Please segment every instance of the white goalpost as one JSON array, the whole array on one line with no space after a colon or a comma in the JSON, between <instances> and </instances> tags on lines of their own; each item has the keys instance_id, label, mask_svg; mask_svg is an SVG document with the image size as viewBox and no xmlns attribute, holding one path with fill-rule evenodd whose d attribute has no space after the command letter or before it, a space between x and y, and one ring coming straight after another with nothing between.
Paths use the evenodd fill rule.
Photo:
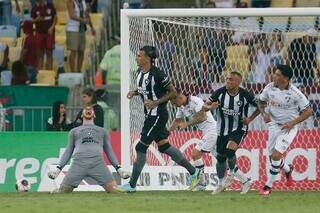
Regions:
<instances>
[{"instance_id":1,"label":"white goalpost","mask_svg":"<svg viewBox=\"0 0 320 213\"><path fill-rule=\"evenodd\" d=\"M121 162L124 168L131 169L135 158L135 145L139 139L144 119L143 105L138 95L129 101L126 97L128 91L135 88L134 73L137 68L135 61L135 55L138 50L145 45L152 45L157 48L159 57L156 61L156 65L170 76L172 82L177 88L185 93L198 96L205 100L216 89L224 84L225 74L229 71L240 71L244 78L243 86L258 96L266 84L271 81L271 74L277 64L283 63L292 65L295 75L293 81L308 97L314 109L314 116L300 126L299 134L288 151L286 161L294 164L295 168L293 175L295 183L294 188L287 188L282 182L276 182L275 188L281 190L320 190L320 157L320 146L317 142L320 137L320 84L320 45L318 41L320 24L320 8L233 8L229 9L125 9L121 10ZM158 152L156 147L153 143L147 153L147 162L137 186L139 190L177 190L187 188L186 171ZM265 180L267 176L266 170L268 162L265 151L267 138L266 129L262 119L258 117L249 127L249 132L237 153L239 167L254 180L254 188L260 186ZM201 133L194 127L185 130L171 132L169 139L170 143L180 149L190 161L192 147L201 139ZM215 173L215 159L205 156L205 178L209 189L214 188L217 180ZM168 126L174 118L176 109L168 102L169 118ZM240 185L236 180L232 185L233 189L239 189ZM280 175L278 179L284 178Z\"/></svg>"}]
</instances>

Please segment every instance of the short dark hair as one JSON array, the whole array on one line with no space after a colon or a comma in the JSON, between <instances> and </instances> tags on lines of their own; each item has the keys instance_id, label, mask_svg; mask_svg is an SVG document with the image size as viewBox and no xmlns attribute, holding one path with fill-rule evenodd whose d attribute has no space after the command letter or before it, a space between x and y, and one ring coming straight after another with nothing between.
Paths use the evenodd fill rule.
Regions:
<instances>
[{"instance_id":1,"label":"short dark hair","mask_svg":"<svg viewBox=\"0 0 320 213\"><path fill-rule=\"evenodd\" d=\"M140 48L140 51L144 51L147 56L151 58L152 61L158 57L157 51L155 47L154 46L150 46L146 45L147 46L142 46L144 47Z\"/></svg>"},{"instance_id":2,"label":"short dark hair","mask_svg":"<svg viewBox=\"0 0 320 213\"><path fill-rule=\"evenodd\" d=\"M87 88L83 90L82 93L83 94L84 94L91 97L92 98L91 100L91 104L96 104L97 102L96 94L94 89L90 88Z\"/></svg>"},{"instance_id":3,"label":"short dark hair","mask_svg":"<svg viewBox=\"0 0 320 213\"><path fill-rule=\"evenodd\" d=\"M242 74L239 72L235 71L231 71L230 74L235 75L236 75L241 78L239 79L242 79Z\"/></svg>"},{"instance_id":4,"label":"short dark hair","mask_svg":"<svg viewBox=\"0 0 320 213\"><path fill-rule=\"evenodd\" d=\"M293 72L292 68L288 65L282 64L278 64L276 67L281 73L283 75L289 79L290 80L293 76Z\"/></svg>"}]
</instances>

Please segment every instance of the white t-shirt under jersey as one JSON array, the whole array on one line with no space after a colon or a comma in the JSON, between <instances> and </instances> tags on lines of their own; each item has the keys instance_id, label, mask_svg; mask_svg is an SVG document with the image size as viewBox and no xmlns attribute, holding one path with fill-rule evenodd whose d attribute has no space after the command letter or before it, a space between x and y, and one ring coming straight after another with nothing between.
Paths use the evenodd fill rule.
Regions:
<instances>
[{"instance_id":1,"label":"white t-shirt under jersey","mask_svg":"<svg viewBox=\"0 0 320 213\"><path fill-rule=\"evenodd\" d=\"M298 117L300 112L310 105L309 101L302 93L299 89L294 86L295 85L290 84L288 89L284 90L280 90L274 83L270 83L265 87L263 91L260 95L259 99L268 103L269 112L271 117L271 121L278 124L283 124L287 122L291 121L295 118Z\"/></svg>"},{"instance_id":2,"label":"white t-shirt under jersey","mask_svg":"<svg viewBox=\"0 0 320 213\"><path fill-rule=\"evenodd\" d=\"M177 108L176 117L176 118L191 117L195 116L195 114L201 110L204 103L202 99L198 97L194 96L189 96L187 105L183 106ZM211 134L215 134L217 133L216 126L216 122L213 117L211 112L209 110L207 113L207 118L206 120L202 122L197 124L197 127L202 131L203 135Z\"/></svg>"}]
</instances>

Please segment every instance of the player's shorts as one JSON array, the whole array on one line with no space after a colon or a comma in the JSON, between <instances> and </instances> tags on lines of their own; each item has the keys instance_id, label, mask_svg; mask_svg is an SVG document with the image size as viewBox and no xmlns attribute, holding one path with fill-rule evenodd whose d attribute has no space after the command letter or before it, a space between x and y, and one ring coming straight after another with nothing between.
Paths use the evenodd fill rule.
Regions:
<instances>
[{"instance_id":1,"label":"player's shorts","mask_svg":"<svg viewBox=\"0 0 320 213\"><path fill-rule=\"evenodd\" d=\"M167 130L166 126L168 119L168 113L164 113L159 116L147 116L144 122L144 125L141 134L141 139L140 137L141 142L147 145L150 145L153 141L158 142L162 140L167 139L169 135L169 131Z\"/></svg>"},{"instance_id":2,"label":"player's shorts","mask_svg":"<svg viewBox=\"0 0 320 213\"><path fill-rule=\"evenodd\" d=\"M201 140L195 147L198 151L210 153L209 152L215 153L216 152L217 134L211 133L213 134L207 134L203 136Z\"/></svg>"},{"instance_id":3,"label":"player's shorts","mask_svg":"<svg viewBox=\"0 0 320 213\"><path fill-rule=\"evenodd\" d=\"M294 139L297 134L298 128L296 127L292 128L290 131L284 130L283 131L281 125L273 123L269 123L271 124L268 124L268 138L267 149L270 156L274 149L283 154L288 148L290 146Z\"/></svg>"},{"instance_id":4,"label":"player's shorts","mask_svg":"<svg viewBox=\"0 0 320 213\"><path fill-rule=\"evenodd\" d=\"M87 163L85 159L83 161L75 160L74 160L69 169L67 174L64 178L61 184L61 186L70 187L70 186L74 188L78 187L78 186L83 179L87 178L91 178L97 182L98 184L102 186L114 180L113 176L107 167L101 157L100 159L91 163Z\"/></svg>"},{"instance_id":5,"label":"player's shorts","mask_svg":"<svg viewBox=\"0 0 320 213\"><path fill-rule=\"evenodd\" d=\"M86 46L86 37L85 32L66 32L67 36L66 42L67 44L67 48L68 50L79 51L84 51Z\"/></svg>"},{"instance_id":6,"label":"player's shorts","mask_svg":"<svg viewBox=\"0 0 320 213\"><path fill-rule=\"evenodd\" d=\"M220 155L224 156L225 154L226 148L227 150L227 145L229 141L233 141L239 145L243 139L245 135L246 131L242 130L243 129L239 129L237 130L236 130L227 135L223 136L218 136L217 141L217 153Z\"/></svg>"},{"instance_id":7,"label":"player's shorts","mask_svg":"<svg viewBox=\"0 0 320 213\"><path fill-rule=\"evenodd\" d=\"M55 36L53 32L53 34L37 33L36 34L36 40L38 45L40 49L46 49L53 50L55 46Z\"/></svg>"}]
</instances>

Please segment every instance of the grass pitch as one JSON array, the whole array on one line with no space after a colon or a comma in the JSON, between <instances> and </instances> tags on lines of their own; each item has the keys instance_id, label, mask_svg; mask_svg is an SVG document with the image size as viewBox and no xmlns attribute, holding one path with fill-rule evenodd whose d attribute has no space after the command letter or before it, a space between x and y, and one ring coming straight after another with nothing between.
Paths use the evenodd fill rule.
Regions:
<instances>
[{"instance_id":1,"label":"grass pitch","mask_svg":"<svg viewBox=\"0 0 320 213\"><path fill-rule=\"evenodd\" d=\"M62 213L77 213L106 212L113 213L120 212L141 213L145 212L150 213L173 213L178 212L189 213L202 212L207 213L211 212L220 213L258 213L262 212L271 213L315 213L320 212L320 192L273 192L269 197L265 198L260 196L255 192L250 192L246 195L241 195L237 192L225 192L218 195L211 195L211 192L196 192L180 191L176 192L170 191L163 191L159 192L139 192L132 194L122 194L114 195L103 192L74 192L70 194L56 194L29 192L27 193L0 193L0 212L3 213Z\"/></svg>"}]
</instances>

